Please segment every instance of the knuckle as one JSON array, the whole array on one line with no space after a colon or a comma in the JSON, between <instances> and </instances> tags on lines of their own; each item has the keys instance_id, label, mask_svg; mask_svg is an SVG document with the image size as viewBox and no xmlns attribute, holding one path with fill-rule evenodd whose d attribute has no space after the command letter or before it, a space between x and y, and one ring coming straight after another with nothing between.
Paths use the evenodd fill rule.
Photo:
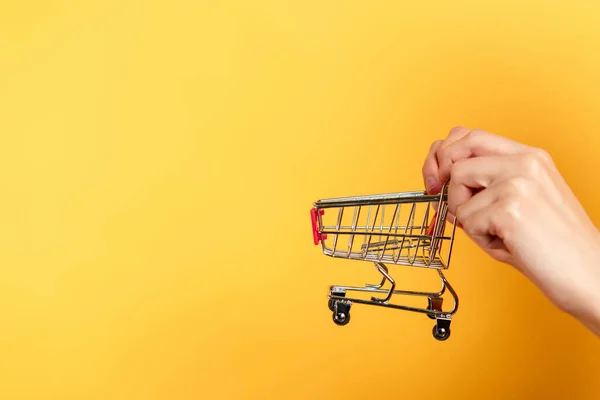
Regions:
<instances>
[{"instance_id":1,"label":"knuckle","mask_svg":"<svg viewBox=\"0 0 600 400\"><path fill-rule=\"evenodd\" d=\"M540 172L543 167L543 163L542 159L538 156L536 152L531 152L523 155L522 159L523 167L524 171L533 176L537 176Z\"/></svg>"},{"instance_id":2,"label":"knuckle","mask_svg":"<svg viewBox=\"0 0 600 400\"><path fill-rule=\"evenodd\" d=\"M520 213L521 203L519 198L509 198L502 201L501 206L502 216L502 220L506 222L508 226L512 226L519 221L520 217Z\"/></svg>"},{"instance_id":3,"label":"knuckle","mask_svg":"<svg viewBox=\"0 0 600 400\"><path fill-rule=\"evenodd\" d=\"M437 140L433 142L430 146L430 152L432 151L444 141L441 140Z\"/></svg>"},{"instance_id":4,"label":"knuckle","mask_svg":"<svg viewBox=\"0 0 600 400\"><path fill-rule=\"evenodd\" d=\"M461 126L456 126L449 130L448 138L449 137L460 136L464 136L468 134L469 130L468 128Z\"/></svg>"},{"instance_id":5,"label":"knuckle","mask_svg":"<svg viewBox=\"0 0 600 400\"><path fill-rule=\"evenodd\" d=\"M546 150L538 148L534 149L533 153L538 160L543 163L549 164L553 162L551 155Z\"/></svg>"},{"instance_id":6,"label":"knuckle","mask_svg":"<svg viewBox=\"0 0 600 400\"><path fill-rule=\"evenodd\" d=\"M473 129L466 135L466 139L470 141L477 141L489 134L487 132L479 129Z\"/></svg>"},{"instance_id":7,"label":"knuckle","mask_svg":"<svg viewBox=\"0 0 600 400\"><path fill-rule=\"evenodd\" d=\"M482 131L478 129L473 129L468 133L468 137L472 139L475 139L481 136L482 135Z\"/></svg>"},{"instance_id":8,"label":"knuckle","mask_svg":"<svg viewBox=\"0 0 600 400\"><path fill-rule=\"evenodd\" d=\"M447 147L443 147L443 146L437 150L436 155L438 162L441 165L443 161L447 156L448 152Z\"/></svg>"},{"instance_id":9,"label":"knuckle","mask_svg":"<svg viewBox=\"0 0 600 400\"><path fill-rule=\"evenodd\" d=\"M511 199L506 199L501 202L499 211L495 216L496 235L505 239L518 228L521 219L520 206L520 201L516 197Z\"/></svg>"},{"instance_id":10,"label":"knuckle","mask_svg":"<svg viewBox=\"0 0 600 400\"><path fill-rule=\"evenodd\" d=\"M507 180L505 189L508 196L519 197L523 197L529 194L531 187L531 182L527 179L523 177L514 177Z\"/></svg>"}]
</instances>

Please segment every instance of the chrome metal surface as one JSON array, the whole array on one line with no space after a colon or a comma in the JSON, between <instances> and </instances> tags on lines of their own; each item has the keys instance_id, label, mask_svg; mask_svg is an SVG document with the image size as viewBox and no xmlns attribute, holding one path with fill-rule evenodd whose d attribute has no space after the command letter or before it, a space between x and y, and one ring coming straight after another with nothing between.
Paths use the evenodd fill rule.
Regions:
<instances>
[{"instance_id":1,"label":"chrome metal surface","mask_svg":"<svg viewBox=\"0 0 600 400\"><path fill-rule=\"evenodd\" d=\"M457 293L447 280L442 271L449 268L456 229L456 219L448 221L447 193L449 182L445 182L439 195L430 195L421 191L335 198L320 200L314 203L316 219L313 223L316 244L320 241L323 254L331 257L372 262L381 276L380 284L367 284L363 287L334 285L330 287L329 298L337 313L337 305L346 304L347 314L340 318L349 318L350 305L354 303L379 306L425 314L436 321L434 337L440 341L449 338L451 317L458 311L459 301ZM416 267L436 270L442 286L438 292L409 291L396 289L397 283L389 269L389 265ZM429 306L422 308L400 304L391 301L400 296L417 296L427 300ZM443 297L448 291L454 302L452 309L442 311ZM379 294L368 299L348 296L349 292ZM453 225L447 233L447 224ZM389 288L384 288L389 281Z\"/></svg>"},{"instance_id":2,"label":"chrome metal surface","mask_svg":"<svg viewBox=\"0 0 600 400\"><path fill-rule=\"evenodd\" d=\"M454 220L450 235L445 235L447 220L447 183L438 195L428 195L424 192L413 192L338 198L319 200L313 204L318 212L318 234L324 238L321 243L323 253L331 257L436 269L448 269L455 231ZM348 212L351 218L343 218L349 208ZM431 209L436 203L438 209ZM366 208L366 218L362 217ZM334 220L330 218L332 214L336 216ZM434 219L430 218L431 214L435 214ZM427 231L433 227L432 233Z\"/></svg>"}]
</instances>

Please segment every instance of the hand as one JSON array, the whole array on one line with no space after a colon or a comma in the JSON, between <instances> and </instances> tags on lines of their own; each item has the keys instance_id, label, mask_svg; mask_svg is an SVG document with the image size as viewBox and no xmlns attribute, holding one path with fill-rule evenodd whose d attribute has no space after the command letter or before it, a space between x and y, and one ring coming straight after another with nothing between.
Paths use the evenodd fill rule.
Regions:
<instances>
[{"instance_id":1,"label":"hand","mask_svg":"<svg viewBox=\"0 0 600 400\"><path fill-rule=\"evenodd\" d=\"M479 247L496 260L514 266L536 285L557 307L579 319L586 326L600 336L600 234L546 152L484 131L459 127L451 130L446 140L433 143L423 166L423 177L428 193L439 193L442 183L450 179L448 194L449 214L456 217L460 227Z\"/></svg>"}]
</instances>

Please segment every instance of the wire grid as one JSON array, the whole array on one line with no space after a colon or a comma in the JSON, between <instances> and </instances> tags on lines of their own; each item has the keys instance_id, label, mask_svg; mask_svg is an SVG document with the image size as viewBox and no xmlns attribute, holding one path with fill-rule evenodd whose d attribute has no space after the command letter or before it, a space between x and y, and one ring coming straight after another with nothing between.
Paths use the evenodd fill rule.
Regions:
<instances>
[{"instance_id":1,"label":"wire grid","mask_svg":"<svg viewBox=\"0 0 600 400\"><path fill-rule=\"evenodd\" d=\"M324 254L332 257L400 265L438 269L447 269L449 265L450 255L454 232L454 226L450 236L444 236L447 211L447 202L420 202L403 202L331 207L319 214L319 233L323 236L322 245ZM441 256L443 249L447 250L446 257ZM360 197L356 197L357 203L360 203Z\"/></svg>"}]
</instances>

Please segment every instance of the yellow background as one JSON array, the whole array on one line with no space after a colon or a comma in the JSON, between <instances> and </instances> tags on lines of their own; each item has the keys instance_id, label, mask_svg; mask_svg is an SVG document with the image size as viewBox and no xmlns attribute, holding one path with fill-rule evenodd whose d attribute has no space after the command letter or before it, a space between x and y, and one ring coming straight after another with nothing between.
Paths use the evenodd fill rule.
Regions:
<instances>
[{"instance_id":1,"label":"yellow background","mask_svg":"<svg viewBox=\"0 0 600 400\"><path fill-rule=\"evenodd\" d=\"M0 5L0 267L0 399L337 399L598 398L599 341L572 319L558 312L512 268L492 262L459 232L448 276L462 300L448 342L436 342L431 335L432 321L419 314L355 305L349 326L334 326L325 298L329 284L363 283L377 279L372 264L329 259L312 244L309 211L313 201L325 197L421 189L420 167L429 144L457 124L486 129L548 150L596 223L600 221L596 174L600 141L600 11L593 1L389 1L385 2L291 1L3 1ZM406 271L405 287L420 279Z\"/></svg>"}]
</instances>

